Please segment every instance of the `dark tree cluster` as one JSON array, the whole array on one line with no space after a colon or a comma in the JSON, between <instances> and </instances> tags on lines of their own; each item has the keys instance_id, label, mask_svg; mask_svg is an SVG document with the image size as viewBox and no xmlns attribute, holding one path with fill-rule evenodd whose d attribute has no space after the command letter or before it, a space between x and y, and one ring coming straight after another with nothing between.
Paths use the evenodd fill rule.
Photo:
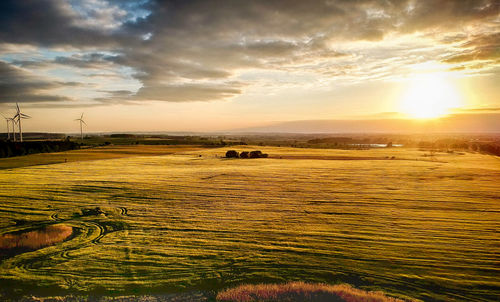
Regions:
<instances>
[{"instance_id":1,"label":"dark tree cluster","mask_svg":"<svg viewBox=\"0 0 500 302\"><path fill-rule=\"evenodd\" d=\"M228 152L227 150L225 157L228 158L237 158L239 157L239 153L237 151L233 150L229 150Z\"/></svg>"},{"instance_id":2,"label":"dark tree cluster","mask_svg":"<svg viewBox=\"0 0 500 302\"><path fill-rule=\"evenodd\" d=\"M342 143L351 143L354 141L353 138L349 137L328 137L326 138L322 138L312 139L307 141L308 144L323 144Z\"/></svg>"},{"instance_id":3,"label":"dark tree cluster","mask_svg":"<svg viewBox=\"0 0 500 302\"><path fill-rule=\"evenodd\" d=\"M36 141L20 142L4 141L0 141L0 158L26 155L38 153L44 153L65 151L78 149L81 147L78 143L67 140L63 141Z\"/></svg>"},{"instance_id":4,"label":"dark tree cluster","mask_svg":"<svg viewBox=\"0 0 500 302\"><path fill-rule=\"evenodd\" d=\"M108 136L111 138L134 138L137 136L133 134L112 134Z\"/></svg>"},{"instance_id":5,"label":"dark tree cluster","mask_svg":"<svg viewBox=\"0 0 500 302\"><path fill-rule=\"evenodd\" d=\"M268 156L268 154L263 153L259 150L248 152L249 151L244 151L240 153L234 150L230 150L226 152L226 158L267 158Z\"/></svg>"}]
</instances>

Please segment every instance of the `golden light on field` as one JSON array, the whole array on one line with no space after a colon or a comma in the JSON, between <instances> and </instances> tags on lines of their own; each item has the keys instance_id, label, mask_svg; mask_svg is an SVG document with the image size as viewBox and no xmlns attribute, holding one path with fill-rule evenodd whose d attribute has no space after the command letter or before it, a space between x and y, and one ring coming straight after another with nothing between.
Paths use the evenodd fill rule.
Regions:
<instances>
[{"instance_id":1,"label":"golden light on field","mask_svg":"<svg viewBox=\"0 0 500 302\"><path fill-rule=\"evenodd\" d=\"M421 74L412 79L408 88L401 99L401 111L405 114L413 118L423 119L438 118L446 115L454 108L460 107L462 103L462 99L460 94L452 82L448 79L444 73Z\"/></svg>"}]
</instances>

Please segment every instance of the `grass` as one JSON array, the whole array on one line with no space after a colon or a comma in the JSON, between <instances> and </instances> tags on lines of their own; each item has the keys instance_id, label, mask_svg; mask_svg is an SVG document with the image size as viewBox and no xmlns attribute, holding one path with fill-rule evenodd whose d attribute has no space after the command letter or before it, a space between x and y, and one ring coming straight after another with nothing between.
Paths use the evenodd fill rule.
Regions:
<instances>
[{"instance_id":1,"label":"grass","mask_svg":"<svg viewBox=\"0 0 500 302\"><path fill-rule=\"evenodd\" d=\"M218 292L217 301L237 302L248 302L257 301L268 302L291 301L332 302L403 302L403 300L390 297L381 292L365 291L357 289L345 284L336 285L320 284L314 284L302 282L290 282L283 284L273 284L241 285L237 287Z\"/></svg>"},{"instance_id":2,"label":"grass","mask_svg":"<svg viewBox=\"0 0 500 302\"><path fill-rule=\"evenodd\" d=\"M500 293L498 254L499 231L500 161L498 157L470 153L460 154L435 153L432 160L417 149L354 150L350 151L260 147L250 146L230 147L239 151L260 150L273 156L279 154L285 158L249 159L229 159L221 158L229 148L196 150L158 156L143 146L117 151L120 158L88 161L74 161L59 164L30 166L0 170L0 234L12 233L40 224L64 223L78 232L70 240L0 261L0 295L47 294L107 294L134 295L196 292L211 293L242 284L303 282L314 283L348 283L364 290L382 290L392 296L430 301L496 301ZM32 157L26 159L30 165L39 162ZM348 156L359 160L332 160ZM106 152L100 152L99 158L106 158ZM331 158L318 160L315 156ZM369 158L392 158L399 160Z\"/></svg>"}]
</instances>

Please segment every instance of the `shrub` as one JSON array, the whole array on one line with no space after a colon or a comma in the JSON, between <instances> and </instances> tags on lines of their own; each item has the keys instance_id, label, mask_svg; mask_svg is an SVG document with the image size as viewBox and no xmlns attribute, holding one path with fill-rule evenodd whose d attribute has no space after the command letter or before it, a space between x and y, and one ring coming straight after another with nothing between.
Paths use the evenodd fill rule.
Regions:
<instances>
[{"instance_id":1,"label":"shrub","mask_svg":"<svg viewBox=\"0 0 500 302\"><path fill-rule=\"evenodd\" d=\"M225 157L228 158L237 158L239 157L239 153L237 151L233 150L229 150L228 152L227 150Z\"/></svg>"},{"instance_id":2,"label":"shrub","mask_svg":"<svg viewBox=\"0 0 500 302\"><path fill-rule=\"evenodd\" d=\"M249 157L252 158L260 158L262 154L262 152L258 150L256 151L252 151L249 153Z\"/></svg>"},{"instance_id":3,"label":"shrub","mask_svg":"<svg viewBox=\"0 0 500 302\"><path fill-rule=\"evenodd\" d=\"M240 158L249 158L249 153L248 151L244 151L240 153Z\"/></svg>"}]
</instances>

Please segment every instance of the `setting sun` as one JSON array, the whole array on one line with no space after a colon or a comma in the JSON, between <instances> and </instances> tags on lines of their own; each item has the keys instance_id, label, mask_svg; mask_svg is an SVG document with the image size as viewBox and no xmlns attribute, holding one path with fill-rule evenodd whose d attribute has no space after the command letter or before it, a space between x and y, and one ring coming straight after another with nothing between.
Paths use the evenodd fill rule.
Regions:
<instances>
[{"instance_id":1,"label":"setting sun","mask_svg":"<svg viewBox=\"0 0 500 302\"><path fill-rule=\"evenodd\" d=\"M444 74L440 73L433 74L426 74L415 77L410 83L401 101L401 111L411 117L421 119L438 118L448 114L450 109L460 107L462 101L459 93L453 84L448 80Z\"/></svg>"}]
</instances>

